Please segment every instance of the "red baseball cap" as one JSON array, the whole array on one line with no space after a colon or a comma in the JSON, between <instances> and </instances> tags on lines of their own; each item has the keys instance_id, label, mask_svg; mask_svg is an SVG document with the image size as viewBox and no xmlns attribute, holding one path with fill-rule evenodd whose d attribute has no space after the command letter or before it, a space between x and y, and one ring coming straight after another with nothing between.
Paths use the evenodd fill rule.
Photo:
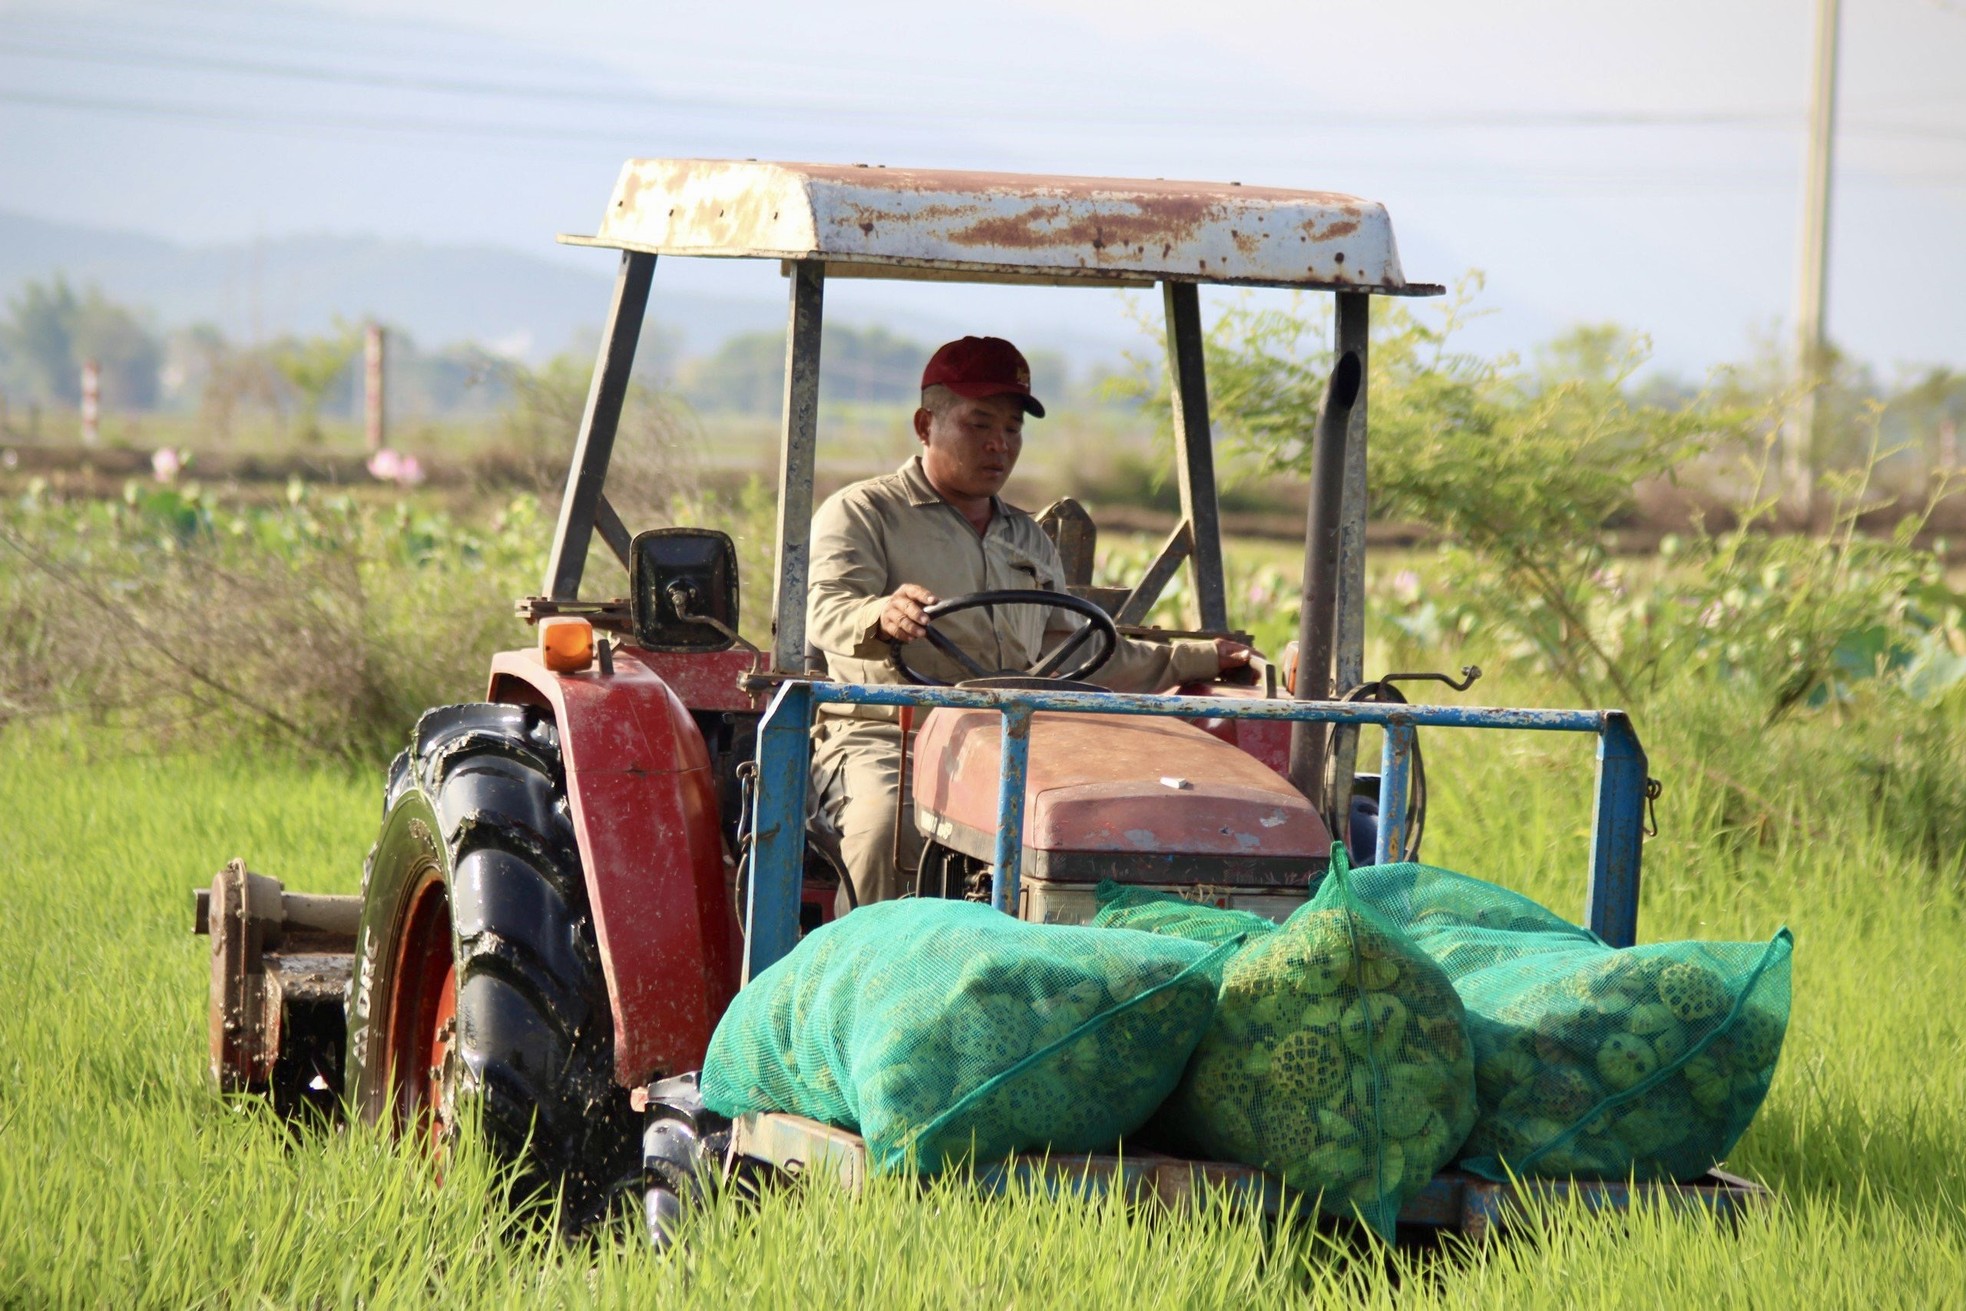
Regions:
<instances>
[{"instance_id":1,"label":"red baseball cap","mask_svg":"<svg viewBox=\"0 0 1966 1311\"><path fill-rule=\"evenodd\" d=\"M941 346L929 360L922 377L922 389L941 384L965 399L979 399L1002 395L1018 395L1026 413L1039 418L1045 417L1044 406L1030 394L1031 373L1027 360L1011 342L1000 338L968 336Z\"/></svg>"}]
</instances>

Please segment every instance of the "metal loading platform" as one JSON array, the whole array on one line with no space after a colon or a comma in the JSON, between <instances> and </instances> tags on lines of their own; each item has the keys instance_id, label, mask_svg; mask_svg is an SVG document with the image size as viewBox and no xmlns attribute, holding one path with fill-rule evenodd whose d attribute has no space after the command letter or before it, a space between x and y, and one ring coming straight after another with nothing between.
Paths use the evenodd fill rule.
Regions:
<instances>
[{"instance_id":1,"label":"metal loading platform","mask_svg":"<svg viewBox=\"0 0 1966 1311\"><path fill-rule=\"evenodd\" d=\"M1442 1171L1403 1208L1398 1218L1402 1239L1449 1233L1477 1242L1499 1235L1540 1208L1580 1205L1591 1211L1619 1211L1638 1205L1707 1213L1730 1220L1766 1204L1773 1194L1753 1181L1717 1169L1690 1183L1534 1179L1499 1183L1455 1170ZM1220 1192L1275 1219L1291 1209L1308 1216L1316 1211L1314 1198L1288 1188L1253 1166L1197 1160L1144 1151L1080 1156L1018 1156L977 1169L974 1179L984 1192L1001 1193L1027 1187L1094 1197L1118 1191L1131 1203L1157 1203L1175 1211L1192 1206ZM731 1156L765 1164L794 1177L818 1177L857 1194L869 1174L865 1141L850 1131L789 1114L767 1113L742 1116L731 1125Z\"/></svg>"}]
</instances>

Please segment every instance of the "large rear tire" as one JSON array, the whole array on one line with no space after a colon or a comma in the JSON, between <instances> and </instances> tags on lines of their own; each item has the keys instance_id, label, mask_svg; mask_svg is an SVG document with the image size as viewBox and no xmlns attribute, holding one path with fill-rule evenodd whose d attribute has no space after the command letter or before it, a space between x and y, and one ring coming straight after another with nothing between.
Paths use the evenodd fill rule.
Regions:
<instances>
[{"instance_id":1,"label":"large rear tire","mask_svg":"<svg viewBox=\"0 0 1966 1311\"><path fill-rule=\"evenodd\" d=\"M383 826L366 868L350 1002L347 1083L355 1112L407 1134L428 1134L437 1151L474 1125L497 1157L516 1166L515 1201L561 1200L563 1225L580 1228L605 1213L617 1189L637 1180L640 1165L636 1118L613 1074L613 1024L568 807L555 725L546 713L529 707L477 703L429 710L389 772Z\"/></svg>"}]
</instances>

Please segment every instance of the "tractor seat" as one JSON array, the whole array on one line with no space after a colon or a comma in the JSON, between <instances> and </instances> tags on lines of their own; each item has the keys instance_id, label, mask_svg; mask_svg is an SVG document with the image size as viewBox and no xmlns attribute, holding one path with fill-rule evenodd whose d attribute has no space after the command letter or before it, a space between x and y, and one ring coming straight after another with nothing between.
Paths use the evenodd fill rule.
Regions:
<instances>
[{"instance_id":1,"label":"tractor seat","mask_svg":"<svg viewBox=\"0 0 1966 1311\"><path fill-rule=\"evenodd\" d=\"M1200 728L1180 720L1126 715L1039 713L1032 716L1025 808L1023 869L1027 877L1054 881L1156 883L1199 881L1236 886L1301 887L1325 865L1332 839L1312 804L1276 771ZM980 860L993 859L997 826L1001 717L996 711L938 708L927 716L915 739L912 778L917 824L927 839Z\"/></svg>"}]
</instances>

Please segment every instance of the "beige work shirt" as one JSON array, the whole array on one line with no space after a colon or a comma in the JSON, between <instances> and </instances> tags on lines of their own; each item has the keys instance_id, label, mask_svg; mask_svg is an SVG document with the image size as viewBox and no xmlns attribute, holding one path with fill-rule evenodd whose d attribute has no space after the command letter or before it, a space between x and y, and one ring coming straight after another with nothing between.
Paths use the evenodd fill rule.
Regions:
<instances>
[{"instance_id":1,"label":"beige work shirt","mask_svg":"<svg viewBox=\"0 0 1966 1311\"><path fill-rule=\"evenodd\" d=\"M812 521L806 640L823 651L832 677L849 683L893 683L903 681L888 663L889 645L880 635L879 622L886 598L905 582L920 585L945 600L981 590L1026 589L1065 591L1064 573L1054 545L1030 514L993 497L994 515L983 534L932 488L916 456L892 474L854 484L826 499ZM972 609L937 621L938 629L985 668L1024 669L1086 621L1066 611L1034 605ZM1152 692L1219 673L1219 658L1212 642L1191 640L1160 643L1122 637L1113 657L1089 680L1118 691ZM924 640L904 647L909 664L925 675L956 682L972 675ZM895 708L827 705L821 712L893 720ZM1090 640L1074 660L1093 650Z\"/></svg>"}]
</instances>

